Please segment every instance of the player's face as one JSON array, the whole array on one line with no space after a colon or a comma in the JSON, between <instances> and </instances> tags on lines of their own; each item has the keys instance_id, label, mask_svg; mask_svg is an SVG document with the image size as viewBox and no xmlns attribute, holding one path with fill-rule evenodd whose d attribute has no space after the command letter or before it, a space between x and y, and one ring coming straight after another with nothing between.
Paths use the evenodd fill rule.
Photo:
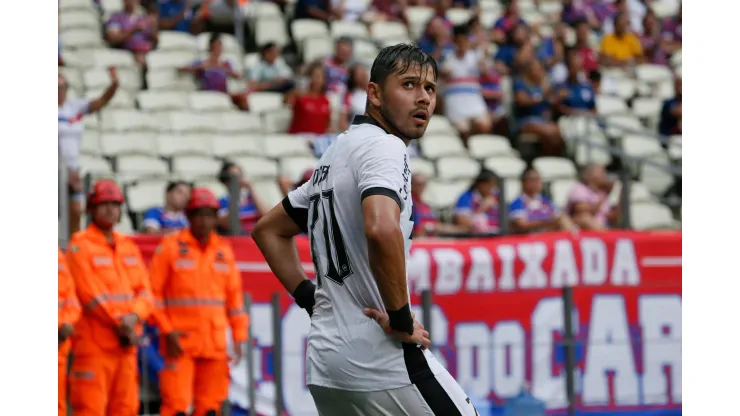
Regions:
<instances>
[{"instance_id":1,"label":"player's face","mask_svg":"<svg viewBox=\"0 0 740 416\"><path fill-rule=\"evenodd\" d=\"M379 107L384 120L395 133L406 139L417 139L423 136L436 106L436 83L433 70L429 65L422 67L418 64L410 65L406 72L393 74L387 77L382 86L372 83L369 89L369 98L373 104Z\"/></svg>"}]
</instances>

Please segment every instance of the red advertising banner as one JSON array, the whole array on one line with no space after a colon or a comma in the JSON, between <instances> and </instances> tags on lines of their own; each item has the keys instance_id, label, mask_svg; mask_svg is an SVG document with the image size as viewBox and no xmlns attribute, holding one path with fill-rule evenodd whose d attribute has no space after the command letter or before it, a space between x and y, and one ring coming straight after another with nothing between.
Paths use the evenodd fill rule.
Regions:
<instances>
[{"instance_id":1,"label":"red advertising banner","mask_svg":"<svg viewBox=\"0 0 740 416\"><path fill-rule=\"evenodd\" d=\"M475 240L415 240L407 269L413 304L418 308L420 292L428 288L433 296L431 329L434 353L470 395L498 404L518 393L525 385L554 412L567 406L564 375L562 287L573 287L575 311L577 389L580 411L593 413L638 412L660 410L673 414L681 409L681 232L613 232L603 233L557 233ZM286 410L290 415L315 414L312 401L304 383L303 342L308 332L308 317L296 307L271 272L252 240L244 236L231 239L244 279L244 289L253 297L252 328L258 347L255 363L259 411L261 398L265 399L265 414L270 414L269 398L274 396L271 371L272 335L270 299L274 293L281 293L283 355L285 374L283 384ZM314 275L307 239L297 239L298 252L308 276ZM146 260L155 250L158 237L135 237Z\"/></svg>"}]
</instances>

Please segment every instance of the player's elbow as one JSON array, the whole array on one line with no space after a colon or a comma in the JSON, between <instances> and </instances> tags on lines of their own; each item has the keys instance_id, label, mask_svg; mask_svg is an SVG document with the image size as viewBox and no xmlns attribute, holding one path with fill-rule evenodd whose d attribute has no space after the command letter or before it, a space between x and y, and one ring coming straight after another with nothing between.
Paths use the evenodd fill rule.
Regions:
<instances>
[{"instance_id":1,"label":"player's elbow","mask_svg":"<svg viewBox=\"0 0 740 416\"><path fill-rule=\"evenodd\" d=\"M267 217L264 217L258 221L251 232L251 236L257 245L259 247L263 246L265 241L270 238L268 237L271 233L271 228Z\"/></svg>"}]
</instances>

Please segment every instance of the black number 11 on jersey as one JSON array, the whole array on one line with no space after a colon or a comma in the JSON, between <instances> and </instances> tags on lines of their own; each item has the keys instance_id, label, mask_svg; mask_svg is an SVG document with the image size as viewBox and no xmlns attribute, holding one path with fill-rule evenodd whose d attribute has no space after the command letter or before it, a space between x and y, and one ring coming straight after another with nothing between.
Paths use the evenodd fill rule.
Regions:
<instances>
[{"instance_id":1,"label":"black number 11 on jersey","mask_svg":"<svg viewBox=\"0 0 740 416\"><path fill-rule=\"evenodd\" d=\"M340 285L353 273L352 267L335 213L333 189L329 189L309 196L309 213L310 217L309 234L313 262L317 275L317 282L320 287L322 283L322 275ZM318 244L316 238L316 227L320 221L323 232L323 246ZM318 262L321 257L328 259L328 264L323 265Z\"/></svg>"}]
</instances>

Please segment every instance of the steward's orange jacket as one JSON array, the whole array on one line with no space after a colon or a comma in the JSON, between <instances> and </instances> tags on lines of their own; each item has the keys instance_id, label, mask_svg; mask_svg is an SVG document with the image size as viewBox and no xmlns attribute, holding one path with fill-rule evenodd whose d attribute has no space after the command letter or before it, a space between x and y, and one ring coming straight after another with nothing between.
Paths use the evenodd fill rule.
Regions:
<instances>
[{"instance_id":1,"label":"steward's orange jacket","mask_svg":"<svg viewBox=\"0 0 740 416\"><path fill-rule=\"evenodd\" d=\"M132 313L136 314L142 323L150 315L153 305L147 269L143 261L138 247L131 239L114 231L112 243L95 225L90 225L87 229L74 234L71 240L67 255L67 261L75 283L78 298L83 308L83 313L73 336L73 347L76 354L96 353L102 350L111 352L122 351L117 331L122 316ZM127 348L128 352L135 353L135 348ZM137 328L137 333L141 332L141 323Z\"/></svg>"},{"instance_id":2,"label":"steward's orange jacket","mask_svg":"<svg viewBox=\"0 0 740 416\"><path fill-rule=\"evenodd\" d=\"M207 246L202 246L192 235L188 229L165 236L156 250L150 266L152 289L155 300L155 308L152 317L163 336L175 330L181 332L180 344L186 354L196 357L209 358L220 358L226 356L226 326L230 326L234 342L244 342L247 337L248 317L244 311L241 278L230 244L215 233L211 233Z\"/></svg>"},{"instance_id":3,"label":"steward's orange jacket","mask_svg":"<svg viewBox=\"0 0 740 416\"><path fill-rule=\"evenodd\" d=\"M70 324L74 326L80 317L81 309L75 293L75 287L73 279L67 267L64 255L60 249L58 249L58 330L64 324ZM60 354L64 353L66 355L70 343L69 340L64 343L63 348L60 348Z\"/></svg>"}]
</instances>

